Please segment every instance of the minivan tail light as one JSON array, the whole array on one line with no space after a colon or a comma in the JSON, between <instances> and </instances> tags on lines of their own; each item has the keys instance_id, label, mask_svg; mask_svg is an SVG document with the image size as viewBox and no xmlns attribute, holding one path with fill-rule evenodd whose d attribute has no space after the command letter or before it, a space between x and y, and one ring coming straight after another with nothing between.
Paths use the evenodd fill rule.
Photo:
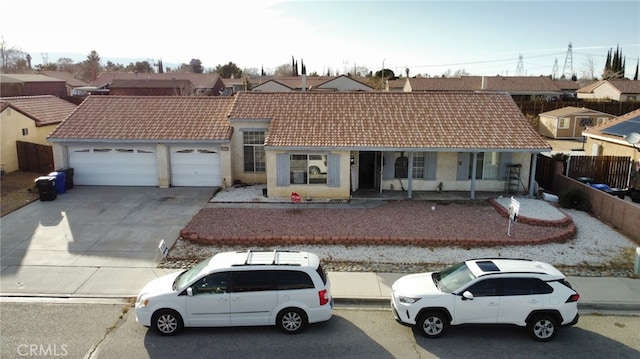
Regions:
<instances>
[{"instance_id":1,"label":"minivan tail light","mask_svg":"<svg viewBox=\"0 0 640 359\"><path fill-rule=\"evenodd\" d=\"M577 293L572 295L567 299L566 303L575 302L579 301L580 295Z\"/></svg>"},{"instance_id":2,"label":"minivan tail light","mask_svg":"<svg viewBox=\"0 0 640 359\"><path fill-rule=\"evenodd\" d=\"M322 305L326 305L330 301L328 292L327 290L323 290L318 292L319 300L319 304Z\"/></svg>"}]
</instances>

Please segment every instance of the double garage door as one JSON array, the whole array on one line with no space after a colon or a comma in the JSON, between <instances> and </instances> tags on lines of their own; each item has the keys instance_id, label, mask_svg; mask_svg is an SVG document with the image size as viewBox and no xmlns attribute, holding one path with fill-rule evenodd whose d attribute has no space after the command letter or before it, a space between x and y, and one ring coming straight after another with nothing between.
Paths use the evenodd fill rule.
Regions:
<instances>
[{"instance_id":1,"label":"double garage door","mask_svg":"<svg viewBox=\"0 0 640 359\"><path fill-rule=\"evenodd\" d=\"M74 184L83 185L140 186L159 186L157 151L155 146L75 146L69 147L69 166L74 169ZM184 146L170 148L169 164L161 167L170 168L171 186L217 186L221 184L220 177L220 162L219 153L215 147L191 147Z\"/></svg>"}]
</instances>

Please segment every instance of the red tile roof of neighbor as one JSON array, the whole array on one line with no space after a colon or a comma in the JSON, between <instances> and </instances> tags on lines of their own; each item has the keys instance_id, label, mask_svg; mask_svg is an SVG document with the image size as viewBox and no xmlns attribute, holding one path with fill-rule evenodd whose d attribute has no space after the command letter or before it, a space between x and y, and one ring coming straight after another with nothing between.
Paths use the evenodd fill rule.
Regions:
<instances>
[{"instance_id":1,"label":"red tile roof of neighbor","mask_svg":"<svg viewBox=\"0 0 640 359\"><path fill-rule=\"evenodd\" d=\"M561 90L554 81L547 77L519 76L484 76L484 89L483 86L483 76L464 76L456 78L409 78L412 91L477 91L481 90L494 91L525 92L530 93L541 92L557 92Z\"/></svg>"},{"instance_id":2,"label":"red tile roof of neighbor","mask_svg":"<svg viewBox=\"0 0 640 359\"><path fill-rule=\"evenodd\" d=\"M7 107L11 107L14 109L31 118L36 122L36 126L42 126L60 123L72 113L76 109L76 105L52 95L44 95L40 96L3 97L0 100L2 111Z\"/></svg>"},{"instance_id":3,"label":"red tile roof of neighbor","mask_svg":"<svg viewBox=\"0 0 640 359\"><path fill-rule=\"evenodd\" d=\"M101 87L112 83L115 79L122 80L143 80L147 79L154 80L170 80L174 79L179 80L190 80L194 87L199 88L206 88L213 87L220 78L217 73L210 74L173 72L161 73L151 73L105 72L100 74L97 79L91 82L90 86Z\"/></svg>"},{"instance_id":4,"label":"red tile roof of neighbor","mask_svg":"<svg viewBox=\"0 0 640 359\"><path fill-rule=\"evenodd\" d=\"M293 93L263 93L243 92L238 95L230 115L230 119L272 119L264 145L275 147L395 148L400 149L425 148L437 150L448 149L504 149L548 151L550 147L532 127L509 95L504 93L442 92L416 93L393 93L387 92L365 93Z\"/></svg>"},{"instance_id":5,"label":"red tile roof of neighbor","mask_svg":"<svg viewBox=\"0 0 640 359\"><path fill-rule=\"evenodd\" d=\"M121 96L90 96L49 136L50 140L146 140L176 140L180 141L199 140L205 141L220 140L228 141L231 137L232 129L227 119L235 98L227 97L156 97Z\"/></svg>"}]
</instances>

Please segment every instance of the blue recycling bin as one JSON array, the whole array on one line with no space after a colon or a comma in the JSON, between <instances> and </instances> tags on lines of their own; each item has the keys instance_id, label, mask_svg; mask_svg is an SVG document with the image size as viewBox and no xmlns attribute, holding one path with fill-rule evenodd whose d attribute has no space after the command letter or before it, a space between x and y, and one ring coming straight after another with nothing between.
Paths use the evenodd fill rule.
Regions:
<instances>
[{"instance_id":1,"label":"blue recycling bin","mask_svg":"<svg viewBox=\"0 0 640 359\"><path fill-rule=\"evenodd\" d=\"M66 173L64 172L52 172L48 174L48 175L56 178L55 183L56 194L62 194L66 192Z\"/></svg>"}]
</instances>

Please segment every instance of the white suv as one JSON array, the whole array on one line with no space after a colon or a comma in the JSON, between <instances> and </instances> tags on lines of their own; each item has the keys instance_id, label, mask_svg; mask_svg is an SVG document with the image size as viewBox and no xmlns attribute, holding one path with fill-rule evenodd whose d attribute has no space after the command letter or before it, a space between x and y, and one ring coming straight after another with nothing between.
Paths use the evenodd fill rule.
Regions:
<instances>
[{"instance_id":1,"label":"white suv","mask_svg":"<svg viewBox=\"0 0 640 359\"><path fill-rule=\"evenodd\" d=\"M135 308L137 322L154 330L161 335L174 335L184 327L212 327L277 325L283 332L291 334L300 332L307 324L326 321L332 317L333 300L329 292L330 284L317 255L298 251L251 251L219 253L188 270L163 276L152 281L143 288L137 298Z\"/></svg>"},{"instance_id":2,"label":"white suv","mask_svg":"<svg viewBox=\"0 0 640 359\"><path fill-rule=\"evenodd\" d=\"M579 318L577 307L579 294L573 290L562 273L550 264L524 259L498 259L474 259L457 264L440 271L407 275L397 280L392 286L392 297L391 302L394 316L399 323L412 327L427 337L432 338L440 337L450 325L473 324L508 324L525 327L537 341L547 341L554 337L561 326L570 326L576 324Z\"/></svg>"}]
</instances>

